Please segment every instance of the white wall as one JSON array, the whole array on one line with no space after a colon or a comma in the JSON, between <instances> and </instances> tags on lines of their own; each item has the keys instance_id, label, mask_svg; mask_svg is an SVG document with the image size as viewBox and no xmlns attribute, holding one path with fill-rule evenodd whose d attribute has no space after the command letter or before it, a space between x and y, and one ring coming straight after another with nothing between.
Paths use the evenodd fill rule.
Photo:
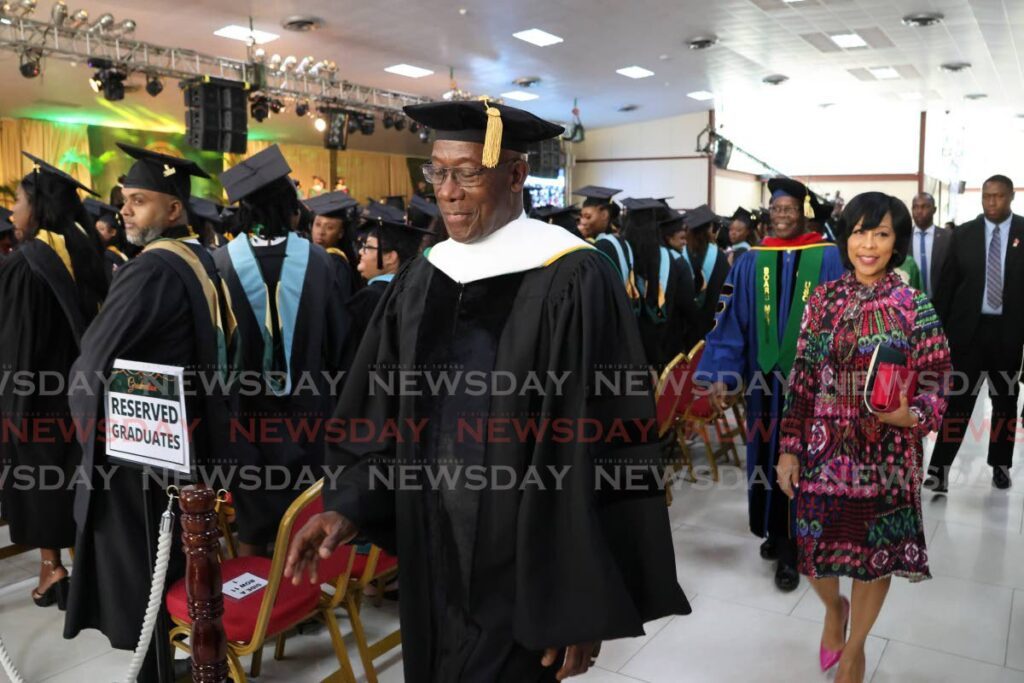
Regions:
<instances>
[{"instance_id":1,"label":"white wall","mask_svg":"<svg viewBox=\"0 0 1024 683\"><path fill-rule=\"evenodd\" d=\"M711 209L720 215L729 216L739 207L754 210L762 206L762 183L755 177L750 175L718 171L716 170L714 185L714 199Z\"/></svg>"},{"instance_id":2,"label":"white wall","mask_svg":"<svg viewBox=\"0 0 1024 683\"><path fill-rule=\"evenodd\" d=\"M708 163L706 158L678 158L696 156L696 135L708 124L708 113L698 113L628 125L588 130L585 142L569 146L575 162L570 174L571 190L588 185L598 185L623 189L617 200L629 197L654 197L671 196L670 205L679 208L690 208L707 202L708 188ZM569 201L578 201L579 197L571 197Z\"/></svg>"}]
</instances>

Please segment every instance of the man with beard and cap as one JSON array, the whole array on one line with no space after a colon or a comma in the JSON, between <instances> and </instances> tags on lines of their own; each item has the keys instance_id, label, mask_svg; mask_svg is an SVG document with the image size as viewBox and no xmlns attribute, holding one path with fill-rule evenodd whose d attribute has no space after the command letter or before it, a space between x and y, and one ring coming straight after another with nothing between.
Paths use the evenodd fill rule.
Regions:
<instances>
[{"instance_id":1,"label":"man with beard and cap","mask_svg":"<svg viewBox=\"0 0 1024 683\"><path fill-rule=\"evenodd\" d=\"M82 629L98 628L116 649L136 648L149 595L161 513L167 508L168 500L158 484L165 474L109 462L104 444L104 382L117 359L185 368L186 382L197 373L215 373L225 370L224 339L231 334L231 321L222 303L220 283L213 260L190 226L188 209L192 177L210 177L192 161L121 143L119 147L136 160L124 181L122 214L129 243L143 248L142 253L119 268L103 308L83 336L80 355L71 371L80 382L71 385L70 404L73 416L79 421L83 471L75 496L76 541L74 566L64 636L73 639ZM225 398L212 388L201 396L185 394L186 416L190 424L192 462L200 466L224 457L228 418ZM139 681L170 681L169 621L162 608ZM182 575L185 563L180 552L172 552L166 585ZM180 543L180 531L174 531L175 544Z\"/></svg>"},{"instance_id":2,"label":"man with beard and cap","mask_svg":"<svg viewBox=\"0 0 1024 683\"><path fill-rule=\"evenodd\" d=\"M769 181L772 236L737 259L722 288L715 319L698 370L698 379L712 383L713 400L724 410L730 400L729 394L744 390L748 408L747 451L749 522L751 532L762 539L761 558L777 561L774 580L780 591L793 591L799 584L791 519L795 518L790 501L778 486L775 469L779 456L779 432L786 382L796 354L796 345L805 304L816 285L837 279L845 272L836 246L823 240L819 233L807 232L806 221L811 214L809 190L800 182L785 177Z\"/></svg>"},{"instance_id":3,"label":"man with beard and cap","mask_svg":"<svg viewBox=\"0 0 1024 683\"><path fill-rule=\"evenodd\" d=\"M8 214L13 227L23 236L19 248L5 260L0 275L0 367L6 373L24 374L33 384L45 380L45 375L57 375L67 382L69 370L80 349L80 340L107 290L107 280L99 250L99 242L77 191L93 192L70 175L25 152L35 168L18 183L13 211ZM7 427L0 443L0 469L18 469L31 485L0 484L0 503L13 543L40 550L39 583L32 588L32 599L41 608L56 603L61 610L66 608L69 574L61 562L61 549L74 544L73 494L66 485L79 461L80 449L72 436L52 438L72 423L66 393L41 390L38 385L30 393L12 382L0 384L0 413ZM55 486L47 471L59 472L64 483Z\"/></svg>"},{"instance_id":4,"label":"man with beard and cap","mask_svg":"<svg viewBox=\"0 0 1024 683\"><path fill-rule=\"evenodd\" d=\"M333 191L305 201L306 208L314 215L311 230L311 241L324 249L328 254L343 303L347 302L353 293L362 286L353 264L358 260L354 247L354 226L359 210L359 203L345 192Z\"/></svg>"},{"instance_id":5,"label":"man with beard and cap","mask_svg":"<svg viewBox=\"0 0 1024 683\"><path fill-rule=\"evenodd\" d=\"M648 363L659 371L680 353L688 352L702 336L702 324L698 308L695 302L696 295L692 275L685 262L662 243L661 222L664 218L674 218L676 214L660 200L627 198L622 202L627 211L623 233L624 240L635 257L633 280L637 292L634 304L640 333Z\"/></svg>"},{"instance_id":6,"label":"man with beard and cap","mask_svg":"<svg viewBox=\"0 0 1024 683\"><path fill-rule=\"evenodd\" d=\"M697 334L698 339L703 338L712 327L720 293L730 269L727 256L711 238L711 229L717 218L707 205L702 205L687 212L683 218L687 231L686 245L682 252L682 260L686 263L693 278L694 289L697 293L696 300L700 313L700 323Z\"/></svg>"},{"instance_id":7,"label":"man with beard and cap","mask_svg":"<svg viewBox=\"0 0 1024 683\"><path fill-rule=\"evenodd\" d=\"M630 392L594 391L595 372L628 368L647 385L646 364L632 313L612 264L592 246L560 228L525 217L521 193L530 169L524 155L529 144L558 136L563 129L516 108L476 100L406 106L407 116L437 132L425 176L432 183L451 238L401 267L379 303L352 364L336 415L366 418L378 425L422 421L418 436L369 444L346 441L329 446L328 466L347 466L324 486L324 513L313 518L292 542L285 573L298 583L309 569L315 583L316 559L358 536L399 555L404 670L406 681L552 681L585 672L594 661L599 641L641 635L645 621L691 611L676 579L673 548L663 491L654 477L633 475L633 486L597 485L599 467L610 478L633 466L646 473L661 460L656 427L641 434L638 424L655 424L650 386ZM460 382L442 392L403 390L400 395L375 387L389 368L427 370L440 367L493 377L537 378L541 390L507 392ZM541 418L606 427L617 423L624 431L597 444L572 434L556 437L545 429L510 438L485 439L476 425L498 417L519 423ZM485 486L458 476L451 485L430 486L427 478L465 468L481 472ZM379 476L402 469L402 482L380 485ZM505 486L509 472L524 486ZM525 477L536 478L544 485L527 486ZM566 473L555 483L552 468Z\"/></svg>"},{"instance_id":8,"label":"man with beard and cap","mask_svg":"<svg viewBox=\"0 0 1024 683\"><path fill-rule=\"evenodd\" d=\"M342 353L349 330L343 295L327 251L291 231L292 219L301 206L288 177L291 170L276 144L224 171L220 177L231 203L239 202L247 235L235 239L213 256L225 286L237 328L227 347L230 370L260 377L259 392L247 391L237 382L232 397L235 420L256 435L264 433L263 424L298 424L301 420L322 425L335 405L325 377L340 370ZM325 429L318 429L285 439L234 440L230 445L233 460L258 467L261 473L287 472L287 482L261 479L259 488L243 483L233 488L240 556L266 555L289 504L322 473Z\"/></svg>"}]
</instances>

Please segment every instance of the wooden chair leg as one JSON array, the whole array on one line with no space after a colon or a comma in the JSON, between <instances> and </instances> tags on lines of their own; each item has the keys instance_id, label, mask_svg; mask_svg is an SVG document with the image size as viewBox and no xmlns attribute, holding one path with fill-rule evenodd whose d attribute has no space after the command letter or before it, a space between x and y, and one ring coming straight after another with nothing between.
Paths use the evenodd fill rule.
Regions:
<instances>
[{"instance_id":1,"label":"wooden chair leg","mask_svg":"<svg viewBox=\"0 0 1024 683\"><path fill-rule=\"evenodd\" d=\"M698 428L699 433L705 446L707 457L710 466L713 482L719 482L719 474L716 456L710 437L706 422L700 422Z\"/></svg>"},{"instance_id":2,"label":"wooden chair leg","mask_svg":"<svg viewBox=\"0 0 1024 683\"><path fill-rule=\"evenodd\" d=\"M672 484L672 477L668 477L665 484L665 488L666 506L669 507L671 506L673 501ZM665 469L670 472L674 472L674 467L670 462Z\"/></svg>"},{"instance_id":3,"label":"wooden chair leg","mask_svg":"<svg viewBox=\"0 0 1024 683\"><path fill-rule=\"evenodd\" d=\"M356 679L348 653L336 616L331 609L324 609L323 618L329 631L331 639L339 664L339 669L325 680L331 683L355 683Z\"/></svg>"},{"instance_id":4,"label":"wooden chair leg","mask_svg":"<svg viewBox=\"0 0 1024 683\"><path fill-rule=\"evenodd\" d=\"M251 655L250 674L250 678L258 678L261 672L263 648L259 648Z\"/></svg>"},{"instance_id":5,"label":"wooden chair leg","mask_svg":"<svg viewBox=\"0 0 1024 683\"><path fill-rule=\"evenodd\" d=\"M274 658L279 661L285 659L285 652L286 634L282 632L276 639Z\"/></svg>"},{"instance_id":6,"label":"wooden chair leg","mask_svg":"<svg viewBox=\"0 0 1024 683\"><path fill-rule=\"evenodd\" d=\"M366 678L368 683L378 683L375 669L362 623L360 613L360 601L358 591L349 591L346 596L345 603L349 616L353 632Z\"/></svg>"}]
</instances>

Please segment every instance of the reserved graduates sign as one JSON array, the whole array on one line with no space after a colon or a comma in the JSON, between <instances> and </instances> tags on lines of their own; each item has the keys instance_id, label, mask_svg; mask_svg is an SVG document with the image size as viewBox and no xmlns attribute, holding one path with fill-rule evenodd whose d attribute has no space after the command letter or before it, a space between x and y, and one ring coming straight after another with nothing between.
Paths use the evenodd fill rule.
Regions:
<instances>
[{"instance_id":1,"label":"reserved graduates sign","mask_svg":"<svg viewBox=\"0 0 1024 683\"><path fill-rule=\"evenodd\" d=\"M116 359L106 394L106 453L111 458L136 465L161 468L186 474L191 474L190 446L188 436L188 426L183 391L183 368Z\"/></svg>"}]
</instances>

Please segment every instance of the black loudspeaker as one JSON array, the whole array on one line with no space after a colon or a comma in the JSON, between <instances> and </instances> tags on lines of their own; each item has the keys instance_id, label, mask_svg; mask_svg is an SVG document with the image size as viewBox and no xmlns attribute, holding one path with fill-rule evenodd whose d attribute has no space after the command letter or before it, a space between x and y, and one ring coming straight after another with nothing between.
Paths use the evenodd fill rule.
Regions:
<instances>
[{"instance_id":1,"label":"black loudspeaker","mask_svg":"<svg viewBox=\"0 0 1024 683\"><path fill-rule=\"evenodd\" d=\"M329 113L328 126L324 133L324 147L328 149L343 150L347 149L347 139L349 134L348 119L348 113L341 111L333 111Z\"/></svg>"},{"instance_id":2,"label":"black loudspeaker","mask_svg":"<svg viewBox=\"0 0 1024 683\"><path fill-rule=\"evenodd\" d=\"M733 143L721 138L717 140L715 155L713 161L714 166L723 170L727 169L733 149Z\"/></svg>"},{"instance_id":3,"label":"black loudspeaker","mask_svg":"<svg viewBox=\"0 0 1024 683\"><path fill-rule=\"evenodd\" d=\"M560 170L565 166L565 158L562 151L560 138L548 139L530 146L528 150L530 170L530 175L545 178L558 178Z\"/></svg>"},{"instance_id":4,"label":"black loudspeaker","mask_svg":"<svg viewBox=\"0 0 1024 683\"><path fill-rule=\"evenodd\" d=\"M234 153L244 153L247 147L248 107L247 84L238 82L209 78L183 84L186 108L186 133L188 144L201 150Z\"/></svg>"}]
</instances>

